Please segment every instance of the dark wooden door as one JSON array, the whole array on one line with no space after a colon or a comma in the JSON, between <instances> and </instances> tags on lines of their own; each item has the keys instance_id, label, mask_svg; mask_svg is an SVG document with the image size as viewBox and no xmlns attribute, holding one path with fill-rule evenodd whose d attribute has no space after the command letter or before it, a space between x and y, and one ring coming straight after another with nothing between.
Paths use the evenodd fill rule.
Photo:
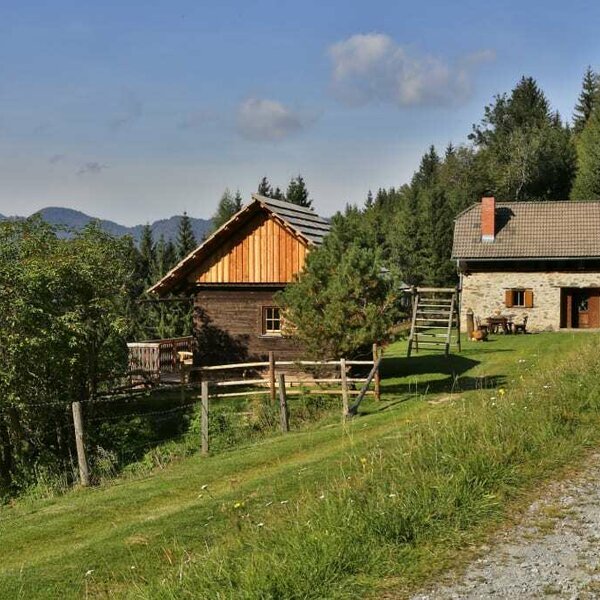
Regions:
<instances>
[{"instance_id":1,"label":"dark wooden door","mask_svg":"<svg viewBox=\"0 0 600 600\"><path fill-rule=\"evenodd\" d=\"M587 291L589 292L588 299L588 328L600 328L600 290L596 288L592 288Z\"/></svg>"},{"instance_id":2,"label":"dark wooden door","mask_svg":"<svg viewBox=\"0 0 600 600\"><path fill-rule=\"evenodd\" d=\"M600 290L596 288L577 289L573 298L574 320L573 326L584 329L600 327Z\"/></svg>"}]
</instances>

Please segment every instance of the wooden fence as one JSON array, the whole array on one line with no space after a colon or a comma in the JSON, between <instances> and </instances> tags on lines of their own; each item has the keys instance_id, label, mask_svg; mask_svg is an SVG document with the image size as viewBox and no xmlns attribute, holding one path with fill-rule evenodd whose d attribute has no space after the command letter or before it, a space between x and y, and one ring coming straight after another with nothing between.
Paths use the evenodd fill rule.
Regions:
<instances>
[{"instance_id":1,"label":"wooden fence","mask_svg":"<svg viewBox=\"0 0 600 600\"><path fill-rule=\"evenodd\" d=\"M241 363L199 367L180 366L181 401L185 401L186 391L200 384L201 390L201 425L202 451L205 455L209 451L208 428L211 401L225 398L258 396L269 396L272 406L279 404L281 428L284 433L289 431L289 415L287 398L292 395L336 395L341 397L341 409L343 421L356 414L360 403L369 394L380 400L380 373L381 353L378 347L374 344L372 360L347 360L343 358L335 361L277 361L273 353L269 353L269 361ZM353 367L370 367L368 375L360 377L352 376L351 371ZM238 375L241 370L242 376Z\"/></svg>"},{"instance_id":2,"label":"wooden fence","mask_svg":"<svg viewBox=\"0 0 600 600\"><path fill-rule=\"evenodd\" d=\"M128 343L129 361L129 370L133 377L137 376L159 382L163 379L171 379L179 373L180 363L178 352L193 352L194 340L192 336L185 337Z\"/></svg>"},{"instance_id":3,"label":"wooden fence","mask_svg":"<svg viewBox=\"0 0 600 600\"><path fill-rule=\"evenodd\" d=\"M342 420L355 415L362 400L369 394L379 400L380 388L379 368L382 358L379 348L374 344L372 360L300 361L277 361L271 352L267 361L195 367L179 360L178 351L191 351L193 338L176 338L176 339L130 344L130 360L136 360L135 368L143 367L148 373L158 373L159 379L162 369L175 369L181 391L182 406L189 406L195 402L186 405L186 395L191 394L198 401L197 390L200 386L201 424L201 450L204 455L209 453L209 433L210 403L216 399L260 395L268 395L273 406L279 406L281 431L285 433L289 431L289 414L287 398L291 395L336 395L341 396ZM86 486L90 484L90 474L85 445L84 421L81 402L73 402L72 409L81 485ZM367 376L355 377L351 372L354 367L370 368ZM161 351L163 342L165 349Z\"/></svg>"}]
</instances>

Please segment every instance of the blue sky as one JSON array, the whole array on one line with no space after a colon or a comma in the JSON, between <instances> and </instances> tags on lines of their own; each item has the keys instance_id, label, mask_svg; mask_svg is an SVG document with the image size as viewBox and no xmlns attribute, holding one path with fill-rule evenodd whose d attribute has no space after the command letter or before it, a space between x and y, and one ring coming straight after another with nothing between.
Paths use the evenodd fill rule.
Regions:
<instances>
[{"instance_id":1,"label":"blue sky","mask_svg":"<svg viewBox=\"0 0 600 600\"><path fill-rule=\"evenodd\" d=\"M239 189L246 200L264 174L283 188L296 173L303 173L319 212L330 214L348 202L362 202L368 190L406 183L429 144L461 143L496 92L508 91L523 74L535 76L555 109L570 117L585 66L600 68L599 4L591 2L499 2L303 1L204 1L5 2L0 2L0 214L26 214L48 205L66 206L127 224L142 223L186 210L195 217L210 217L224 188Z\"/></svg>"}]
</instances>

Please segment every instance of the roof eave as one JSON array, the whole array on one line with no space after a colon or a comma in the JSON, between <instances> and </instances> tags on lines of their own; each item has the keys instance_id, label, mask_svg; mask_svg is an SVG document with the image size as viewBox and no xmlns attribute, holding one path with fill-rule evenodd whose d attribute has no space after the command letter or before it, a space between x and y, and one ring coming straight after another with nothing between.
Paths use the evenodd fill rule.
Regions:
<instances>
[{"instance_id":1,"label":"roof eave","mask_svg":"<svg viewBox=\"0 0 600 600\"><path fill-rule=\"evenodd\" d=\"M510 256L490 257L464 256L459 256L453 255L450 260L471 261L480 261L484 262L499 261L520 261L543 260L600 260L600 256L539 256L517 257Z\"/></svg>"}]
</instances>

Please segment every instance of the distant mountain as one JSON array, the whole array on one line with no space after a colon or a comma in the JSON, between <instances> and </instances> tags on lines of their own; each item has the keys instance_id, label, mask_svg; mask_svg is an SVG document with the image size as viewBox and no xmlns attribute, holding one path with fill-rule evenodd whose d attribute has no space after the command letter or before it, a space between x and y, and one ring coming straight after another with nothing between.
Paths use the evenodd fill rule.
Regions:
<instances>
[{"instance_id":1,"label":"distant mountain","mask_svg":"<svg viewBox=\"0 0 600 600\"><path fill-rule=\"evenodd\" d=\"M97 220L102 229L113 235L120 237L126 235L130 235L138 242L140 238L143 225L128 227L109 220L97 219L77 210L59 207L47 207L37 212L46 222L54 226L65 228L64 236L68 236L68 230L79 231L91 221ZM156 242L162 234L166 240L175 241L181 216L173 216L167 219L162 219L151 223L154 238ZM198 241L202 240L207 232L211 229L211 220L190 217L190 219L195 236ZM0 220L25 218L23 217L7 217L0 214Z\"/></svg>"}]
</instances>

